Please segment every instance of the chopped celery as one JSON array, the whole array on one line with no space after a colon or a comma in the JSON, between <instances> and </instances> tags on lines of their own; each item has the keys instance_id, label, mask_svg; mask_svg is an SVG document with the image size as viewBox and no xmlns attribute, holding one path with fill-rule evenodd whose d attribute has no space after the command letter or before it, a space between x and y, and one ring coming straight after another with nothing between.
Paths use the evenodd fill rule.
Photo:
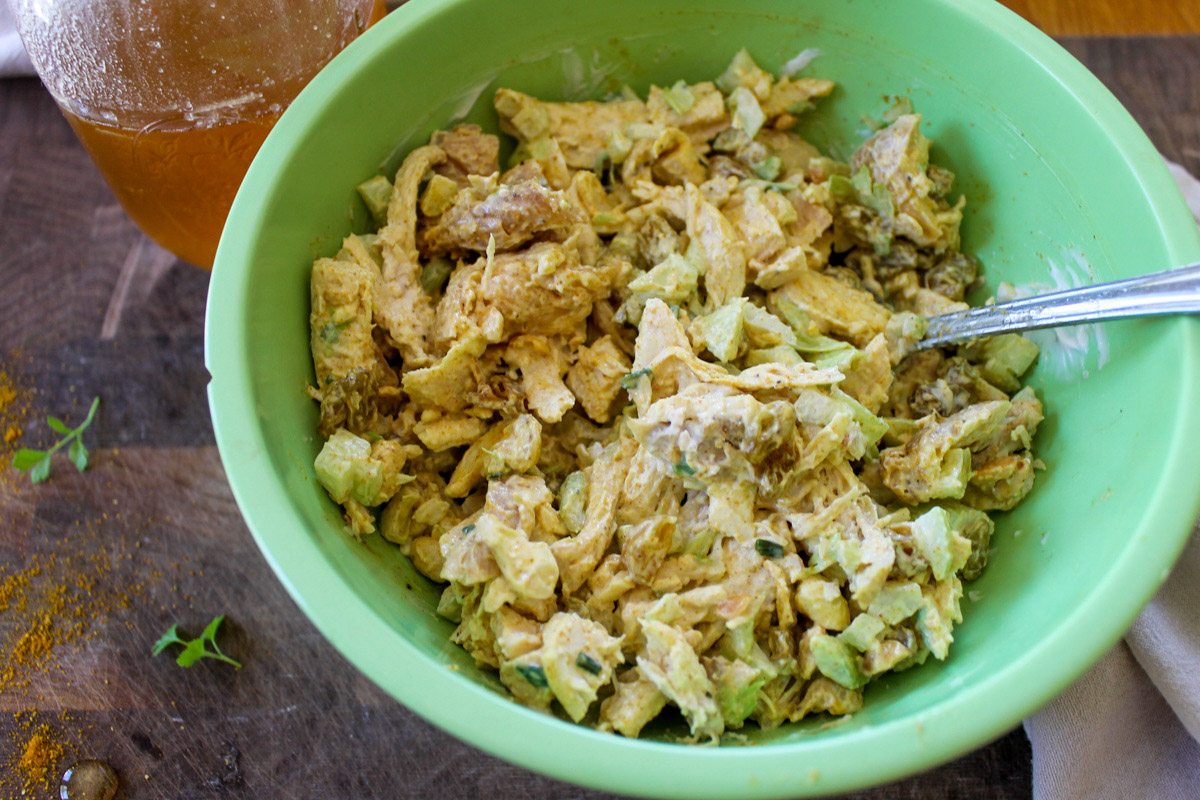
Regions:
<instances>
[{"instance_id":1,"label":"chopped celery","mask_svg":"<svg viewBox=\"0 0 1200 800\"><path fill-rule=\"evenodd\" d=\"M420 278L420 283L425 293L431 296L436 296L443 290L454 268L453 264L446 258L436 257L424 265Z\"/></svg>"},{"instance_id":2,"label":"chopped celery","mask_svg":"<svg viewBox=\"0 0 1200 800\"><path fill-rule=\"evenodd\" d=\"M366 506L378 505L390 499L403 484L414 479L399 472L405 459L395 442L371 442L344 429L339 429L326 442L313 464L319 480L336 502L344 503L352 499Z\"/></svg>"},{"instance_id":3,"label":"chopped celery","mask_svg":"<svg viewBox=\"0 0 1200 800\"><path fill-rule=\"evenodd\" d=\"M883 439L886 446L896 446L905 444L912 436L920 430L922 424L918 421L905 418L888 417L883 419L889 428Z\"/></svg>"},{"instance_id":4,"label":"chopped celery","mask_svg":"<svg viewBox=\"0 0 1200 800\"><path fill-rule=\"evenodd\" d=\"M888 424L871 412L863 405L837 387L833 387L831 394L835 398L850 408L853 419L859 425L867 439L872 445L877 444L888 430Z\"/></svg>"},{"instance_id":5,"label":"chopped celery","mask_svg":"<svg viewBox=\"0 0 1200 800\"><path fill-rule=\"evenodd\" d=\"M1003 391L1011 393L1020 389L1020 379L1038 357L1040 350L1035 343L1019 334L1001 334L973 342L960 350L971 362L980 364L980 372L987 381Z\"/></svg>"},{"instance_id":6,"label":"chopped celery","mask_svg":"<svg viewBox=\"0 0 1200 800\"><path fill-rule=\"evenodd\" d=\"M461 599L453 586L447 586L443 591L440 597L436 611L438 615L452 622L459 623L462 619L462 603Z\"/></svg>"},{"instance_id":7,"label":"chopped celery","mask_svg":"<svg viewBox=\"0 0 1200 800\"><path fill-rule=\"evenodd\" d=\"M923 514L911 523L913 537L918 549L930 565L934 578L940 581L963 565L969 553L969 543L959 535L956 542L945 511L939 507L934 507Z\"/></svg>"},{"instance_id":8,"label":"chopped celery","mask_svg":"<svg viewBox=\"0 0 1200 800\"><path fill-rule=\"evenodd\" d=\"M830 194L839 204L856 204L871 209L881 216L889 219L895 217L895 208L893 198L885 186L873 182L868 166L864 165L849 178L839 175L832 175L828 181Z\"/></svg>"},{"instance_id":9,"label":"chopped celery","mask_svg":"<svg viewBox=\"0 0 1200 800\"><path fill-rule=\"evenodd\" d=\"M753 139L759 132L766 120L765 115L757 99L751 91L744 87L737 87L730 96L729 103L735 119L735 127L739 128L744 131L749 138Z\"/></svg>"},{"instance_id":10,"label":"chopped celery","mask_svg":"<svg viewBox=\"0 0 1200 800\"><path fill-rule=\"evenodd\" d=\"M379 242L379 236L376 234L362 234L357 236L364 246L368 254L377 265L382 268L383 264L383 257Z\"/></svg>"},{"instance_id":11,"label":"chopped celery","mask_svg":"<svg viewBox=\"0 0 1200 800\"><path fill-rule=\"evenodd\" d=\"M851 178L851 183L856 192L860 204L875 211L880 216L891 219L895 216L895 208L893 199L890 192L883 186L874 182L867 166L863 165Z\"/></svg>"},{"instance_id":12,"label":"chopped celery","mask_svg":"<svg viewBox=\"0 0 1200 800\"><path fill-rule=\"evenodd\" d=\"M622 307L626 318L636 325L640 320L641 310L649 299L657 298L671 306L682 305L695 294L699 280L699 270L689 258L673 253L655 267L633 279L628 286L630 293Z\"/></svg>"},{"instance_id":13,"label":"chopped celery","mask_svg":"<svg viewBox=\"0 0 1200 800\"><path fill-rule=\"evenodd\" d=\"M774 181L778 176L782 167L782 160L777 156L770 156L752 165L752 168L755 174L761 179L767 181Z\"/></svg>"},{"instance_id":14,"label":"chopped celery","mask_svg":"<svg viewBox=\"0 0 1200 800\"><path fill-rule=\"evenodd\" d=\"M785 345L779 345L774 347L752 350L748 351L743 360L747 368L768 363L778 363L790 366L805 363L793 347Z\"/></svg>"},{"instance_id":15,"label":"chopped celery","mask_svg":"<svg viewBox=\"0 0 1200 800\"><path fill-rule=\"evenodd\" d=\"M627 158L632 149L632 142L628 136L618 130L613 130L610 134L605 147L605 153L614 164L620 164Z\"/></svg>"},{"instance_id":16,"label":"chopped celery","mask_svg":"<svg viewBox=\"0 0 1200 800\"><path fill-rule=\"evenodd\" d=\"M728 729L740 727L757 706L757 694L768 678L761 671L739 659L731 661L722 657L714 659L712 677L716 693L717 705Z\"/></svg>"},{"instance_id":17,"label":"chopped celery","mask_svg":"<svg viewBox=\"0 0 1200 800\"><path fill-rule=\"evenodd\" d=\"M715 84L724 94L729 95L741 87L759 85L765 78L769 87L770 75L760 68L746 49L742 48L738 51L725 71L716 79Z\"/></svg>"},{"instance_id":18,"label":"chopped celery","mask_svg":"<svg viewBox=\"0 0 1200 800\"><path fill-rule=\"evenodd\" d=\"M943 501L938 504L945 512L951 529L969 542L971 546L970 555L961 571L963 580L973 580L981 574L988 561L988 548L994 528L994 523L987 513L953 501Z\"/></svg>"},{"instance_id":19,"label":"chopped celery","mask_svg":"<svg viewBox=\"0 0 1200 800\"><path fill-rule=\"evenodd\" d=\"M779 345L795 345L796 339L793 330L773 313L750 303L744 303L742 309L743 327L746 338L750 345L758 348L771 347Z\"/></svg>"},{"instance_id":20,"label":"chopped celery","mask_svg":"<svg viewBox=\"0 0 1200 800\"><path fill-rule=\"evenodd\" d=\"M707 316L702 318L700 322L706 347L721 362L731 362L736 358L743 340L743 309L749 302L743 298L739 298L726 304Z\"/></svg>"},{"instance_id":21,"label":"chopped celery","mask_svg":"<svg viewBox=\"0 0 1200 800\"><path fill-rule=\"evenodd\" d=\"M857 193L851 181L848 177L838 174L834 174L829 177L828 182L828 187L831 197L840 204L853 203L857 203Z\"/></svg>"},{"instance_id":22,"label":"chopped celery","mask_svg":"<svg viewBox=\"0 0 1200 800\"><path fill-rule=\"evenodd\" d=\"M550 120L546 108L540 104L526 106L511 117L511 123L520 137L527 142L544 137L550 133Z\"/></svg>"},{"instance_id":23,"label":"chopped celery","mask_svg":"<svg viewBox=\"0 0 1200 800\"><path fill-rule=\"evenodd\" d=\"M686 82L679 80L670 88L663 90L663 97L666 103L679 115L684 115L694 106L696 101Z\"/></svg>"},{"instance_id":24,"label":"chopped celery","mask_svg":"<svg viewBox=\"0 0 1200 800\"><path fill-rule=\"evenodd\" d=\"M862 671L855 653L848 645L827 634L817 634L810 642L811 651L818 670L824 675L847 689L857 689L866 684L867 678Z\"/></svg>"},{"instance_id":25,"label":"chopped celery","mask_svg":"<svg viewBox=\"0 0 1200 800\"><path fill-rule=\"evenodd\" d=\"M439 174L434 174L427 184L420 201L420 209L422 214L427 217L440 215L453 205L458 195L458 185L451 179Z\"/></svg>"},{"instance_id":26,"label":"chopped celery","mask_svg":"<svg viewBox=\"0 0 1200 800\"><path fill-rule=\"evenodd\" d=\"M582 529L586 516L586 508L588 497L588 486L585 474L581 471L576 471L569 474L564 480L559 489L559 515L565 528L572 534L578 533Z\"/></svg>"},{"instance_id":27,"label":"chopped celery","mask_svg":"<svg viewBox=\"0 0 1200 800\"><path fill-rule=\"evenodd\" d=\"M775 313L791 327L796 335L796 349L822 368L832 367L840 369L848 367L852 361L860 356L860 351L851 344L819 334L809 315L798 304L781 298L775 301Z\"/></svg>"},{"instance_id":28,"label":"chopped celery","mask_svg":"<svg viewBox=\"0 0 1200 800\"><path fill-rule=\"evenodd\" d=\"M852 647L860 652L867 650L871 645L886 629L885 623L879 618L869 613L857 615L848 627L837 636L838 640Z\"/></svg>"},{"instance_id":29,"label":"chopped celery","mask_svg":"<svg viewBox=\"0 0 1200 800\"><path fill-rule=\"evenodd\" d=\"M910 617L921 608L923 601L920 586L914 582L889 582L883 586L872 600L867 610L871 614L877 616L890 625L897 625Z\"/></svg>"},{"instance_id":30,"label":"chopped celery","mask_svg":"<svg viewBox=\"0 0 1200 800\"><path fill-rule=\"evenodd\" d=\"M392 184L386 177L378 175L358 185L357 190L365 204L377 228L381 228L386 224L388 207L393 189Z\"/></svg>"},{"instance_id":31,"label":"chopped celery","mask_svg":"<svg viewBox=\"0 0 1200 800\"><path fill-rule=\"evenodd\" d=\"M958 448L951 450L946 454L939 467L939 473L932 481L931 497L961 497L965 490L971 474L971 454L967 448Z\"/></svg>"},{"instance_id":32,"label":"chopped celery","mask_svg":"<svg viewBox=\"0 0 1200 800\"><path fill-rule=\"evenodd\" d=\"M691 536L685 544L683 548L683 553L692 555L701 558L707 557L715 541L717 533L716 528L704 528Z\"/></svg>"}]
</instances>

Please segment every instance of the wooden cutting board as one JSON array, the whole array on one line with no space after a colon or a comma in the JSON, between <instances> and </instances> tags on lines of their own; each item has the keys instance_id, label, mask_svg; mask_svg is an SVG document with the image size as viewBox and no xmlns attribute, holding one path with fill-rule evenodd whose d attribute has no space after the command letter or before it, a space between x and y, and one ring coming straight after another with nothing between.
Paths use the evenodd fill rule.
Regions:
<instances>
[{"instance_id":1,"label":"wooden cutting board","mask_svg":"<svg viewBox=\"0 0 1200 800\"><path fill-rule=\"evenodd\" d=\"M8 468L0 469L0 581L44 565L23 591L29 608L0 610L0 673L18 637L44 626L48 588L95 579L88 591L72 590L49 621L60 643L32 667L16 667L0 694L0 798L19 797L16 761L36 731L64 749L56 775L76 756L102 758L120 771L124 798L467 798L596 798L604 796L532 774L459 743L404 709L363 677L322 639L276 581L240 519L219 463L207 410L201 335L208 274L174 260L144 238L128 221L39 83L24 79L0 81L0 368L18 393L6 413L24 428L23 444L47 444L46 413L78 422L92 396L103 397L99 418L86 438L94 453L89 471L79 475L65 459L56 462L51 481L36 487ZM1200 170L1200 36L1161 38L1094 38L1063 41L1128 105L1164 155ZM855 798L971 797L980 800L1030 797L1029 744L1020 729L947 766ZM219 612L230 616L218 640L245 668L207 662L186 670L150 653L151 644L174 621L193 636Z\"/></svg>"}]
</instances>

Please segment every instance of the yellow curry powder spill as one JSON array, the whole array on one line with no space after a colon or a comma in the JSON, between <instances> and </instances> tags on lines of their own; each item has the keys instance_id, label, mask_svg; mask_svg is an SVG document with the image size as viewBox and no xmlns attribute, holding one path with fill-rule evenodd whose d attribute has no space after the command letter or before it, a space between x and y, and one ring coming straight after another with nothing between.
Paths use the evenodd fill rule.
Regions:
<instances>
[{"instance_id":1,"label":"yellow curry powder spill","mask_svg":"<svg viewBox=\"0 0 1200 800\"><path fill-rule=\"evenodd\" d=\"M92 522L80 519L70 542L50 553L29 552L23 559L0 565L0 664L0 696L30 687L32 677L47 670L64 646L85 642L116 607L129 605L130 588L111 585L103 579L112 569L110 553L124 546L103 534L102 517ZM43 487L35 490L27 476L8 465L30 412L32 393L11 376L15 374L10 368L0 369L0 525L10 533L36 525L29 493L50 491Z\"/></svg>"},{"instance_id":2,"label":"yellow curry powder spill","mask_svg":"<svg viewBox=\"0 0 1200 800\"><path fill-rule=\"evenodd\" d=\"M52 552L29 551L0 565L0 696L8 707L40 704L41 696L35 693L54 686L48 673L55 669L69 679L70 673L63 665L87 641L102 631L111 617L121 609L129 609L145 584L114 580L115 562L132 559L134 550L105 524L108 514L101 514L92 520L77 519L71 538L51 540ZM0 748L0 800L24 800L49 795L62 772L67 746L62 731L43 722L37 711L17 712ZM32 486L27 475L9 466L31 414L33 393L12 378L12 370L0 370L0 537L19 546L38 523L32 497L49 490ZM78 725L64 713L59 715L60 722L78 732Z\"/></svg>"},{"instance_id":3,"label":"yellow curry powder spill","mask_svg":"<svg viewBox=\"0 0 1200 800\"><path fill-rule=\"evenodd\" d=\"M0 694L30 686L32 676L44 671L50 666L57 651L66 646L80 644L94 636L96 623L102 622L118 607L128 607L131 593L138 590L111 586L104 580L113 567L108 552L99 548L91 551L31 556L24 569L0 579L0 613L13 622L6 636L0 639Z\"/></svg>"},{"instance_id":4,"label":"yellow curry powder spill","mask_svg":"<svg viewBox=\"0 0 1200 800\"><path fill-rule=\"evenodd\" d=\"M7 800L23 798L49 797L54 785L58 781L67 761L68 751L74 752L75 747L64 739L60 730L44 721L46 717L35 712L18 712L14 717L14 726L6 735L9 753L5 762L0 768L0 796ZM66 714L59 714L59 722L79 726Z\"/></svg>"},{"instance_id":5,"label":"yellow curry powder spill","mask_svg":"<svg viewBox=\"0 0 1200 800\"><path fill-rule=\"evenodd\" d=\"M63 672L63 659L78 651L80 645L102 631L106 622L119 609L128 609L144 585L116 585L109 577L115 559L131 558L127 552L110 554L99 540L87 541L89 537L99 537L99 526L80 524L80 537L73 542L80 549L29 555L22 569L0 577L0 644L0 699L32 704L42 699L32 693L42 689L45 675L53 668ZM0 759L7 761L7 768L0 762L0 800L19 800L46 795L61 775L66 745L61 732L39 720L37 712L19 712L4 744L0 749ZM74 721L65 714L59 714L61 723L72 726L76 740L83 735Z\"/></svg>"},{"instance_id":6,"label":"yellow curry powder spill","mask_svg":"<svg viewBox=\"0 0 1200 800\"><path fill-rule=\"evenodd\" d=\"M26 783L36 785L45 782L50 776L52 771L64 755L64 747L62 743L53 739L48 728L34 733L30 738L18 762L18 769Z\"/></svg>"},{"instance_id":7,"label":"yellow curry powder spill","mask_svg":"<svg viewBox=\"0 0 1200 800\"><path fill-rule=\"evenodd\" d=\"M3 453L7 458L9 452L23 433L23 424L29 408L29 394L11 379L7 371L0 371L0 439L3 445Z\"/></svg>"}]
</instances>

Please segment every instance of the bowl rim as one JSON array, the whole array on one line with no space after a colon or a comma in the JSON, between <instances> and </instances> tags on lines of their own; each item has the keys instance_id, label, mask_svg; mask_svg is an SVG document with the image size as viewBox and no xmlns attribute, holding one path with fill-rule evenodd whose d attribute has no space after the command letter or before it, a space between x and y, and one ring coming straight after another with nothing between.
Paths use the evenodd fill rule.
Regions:
<instances>
[{"instance_id":1,"label":"bowl rim","mask_svg":"<svg viewBox=\"0 0 1200 800\"><path fill-rule=\"evenodd\" d=\"M258 417L244 399L251 396L249 351L240 335L246 319L250 261L239 256L250 251L285 162L313 127L316 114L345 78L366 67L376 56L371 49L469 0L413 0L367 31L321 71L286 111L253 162L234 203L217 252L206 309L205 362L211 377L207 390L217 446L238 506L261 552L294 600L321 632L356 667L411 710L456 737L500 758L563 780L604 790L651 797L762 798L843 792L892 781L945 762L1002 735L1063 690L1110 648L1166 579L1200 509L1200 450L1190 446L1200 431L1200 321L1182 318L1169 323L1186 359L1182 372L1183 401L1172 424L1175 435L1149 509L1106 575L1046 639L1000 671L921 714L874 725L851 738L772 743L755 747L695 748L605 734L532 711L452 671L407 642L327 564L314 540L293 533L305 526L270 462ZM1108 89L1056 42L994 0L930 0L952 12L968 14L1006 36L1093 112L1096 122L1117 145L1159 223L1168 253L1178 264L1200 257L1200 233L1163 161L1145 134ZM1067 636L1075 648L1066 654L1049 646ZM1105 596L1115 593L1124 600L1116 614ZM1128 573L1118 567L1136 558L1140 567ZM869 745L872 759L868 770L860 756ZM577 752L594 752L599 758L572 759ZM988 701L1006 696L1003 707Z\"/></svg>"}]
</instances>

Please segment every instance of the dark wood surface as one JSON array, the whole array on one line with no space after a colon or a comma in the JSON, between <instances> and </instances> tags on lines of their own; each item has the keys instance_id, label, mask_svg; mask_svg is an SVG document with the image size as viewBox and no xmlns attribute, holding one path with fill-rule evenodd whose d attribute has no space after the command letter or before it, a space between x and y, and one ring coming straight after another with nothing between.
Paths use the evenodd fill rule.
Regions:
<instances>
[{"instance_id":1,"label":"dark wood surface","mask_svg":"<svg viewBox=\"0 0 1200 800\"><path fill-rule=\"evenodd\" d=\"M58 647L42 669L17 671L20 679L0 690L0 798L19 797L11 767L27 739L31 709L67 748L65 767L72 755L105 759L121 773L123 798L471 798L597 798L603 795L531 774L459 743L404 709L363 677L321 638L275 580L240 519L219 462L206 406L201 334L208 274L165 256L130 224L39 83L20 79L0 82L0 366L28 401L23 444L45 445L50 435L40 420L48 413L78 420L92 396L103 397L102 412L87 439L94 449L92 467L80 476L62 459L49 483L34 487L6 466L0 472L0 580L58 553L58 569L98 575L94 596L83 608L91 631ZM1165 155L1200 172L1200 37L1063 40L1119 96ZM1031 752L1021 729L948 765L853 798L959 798L1011 800L1030 797ZM195 634L217 612L231 615L220 641L245 667L240 671L207 662L187 671L149 653L152 642L173 621ZM7 649L28 624L28 615L0 612L0 646Z\"/></svg>"}]
</instances>

